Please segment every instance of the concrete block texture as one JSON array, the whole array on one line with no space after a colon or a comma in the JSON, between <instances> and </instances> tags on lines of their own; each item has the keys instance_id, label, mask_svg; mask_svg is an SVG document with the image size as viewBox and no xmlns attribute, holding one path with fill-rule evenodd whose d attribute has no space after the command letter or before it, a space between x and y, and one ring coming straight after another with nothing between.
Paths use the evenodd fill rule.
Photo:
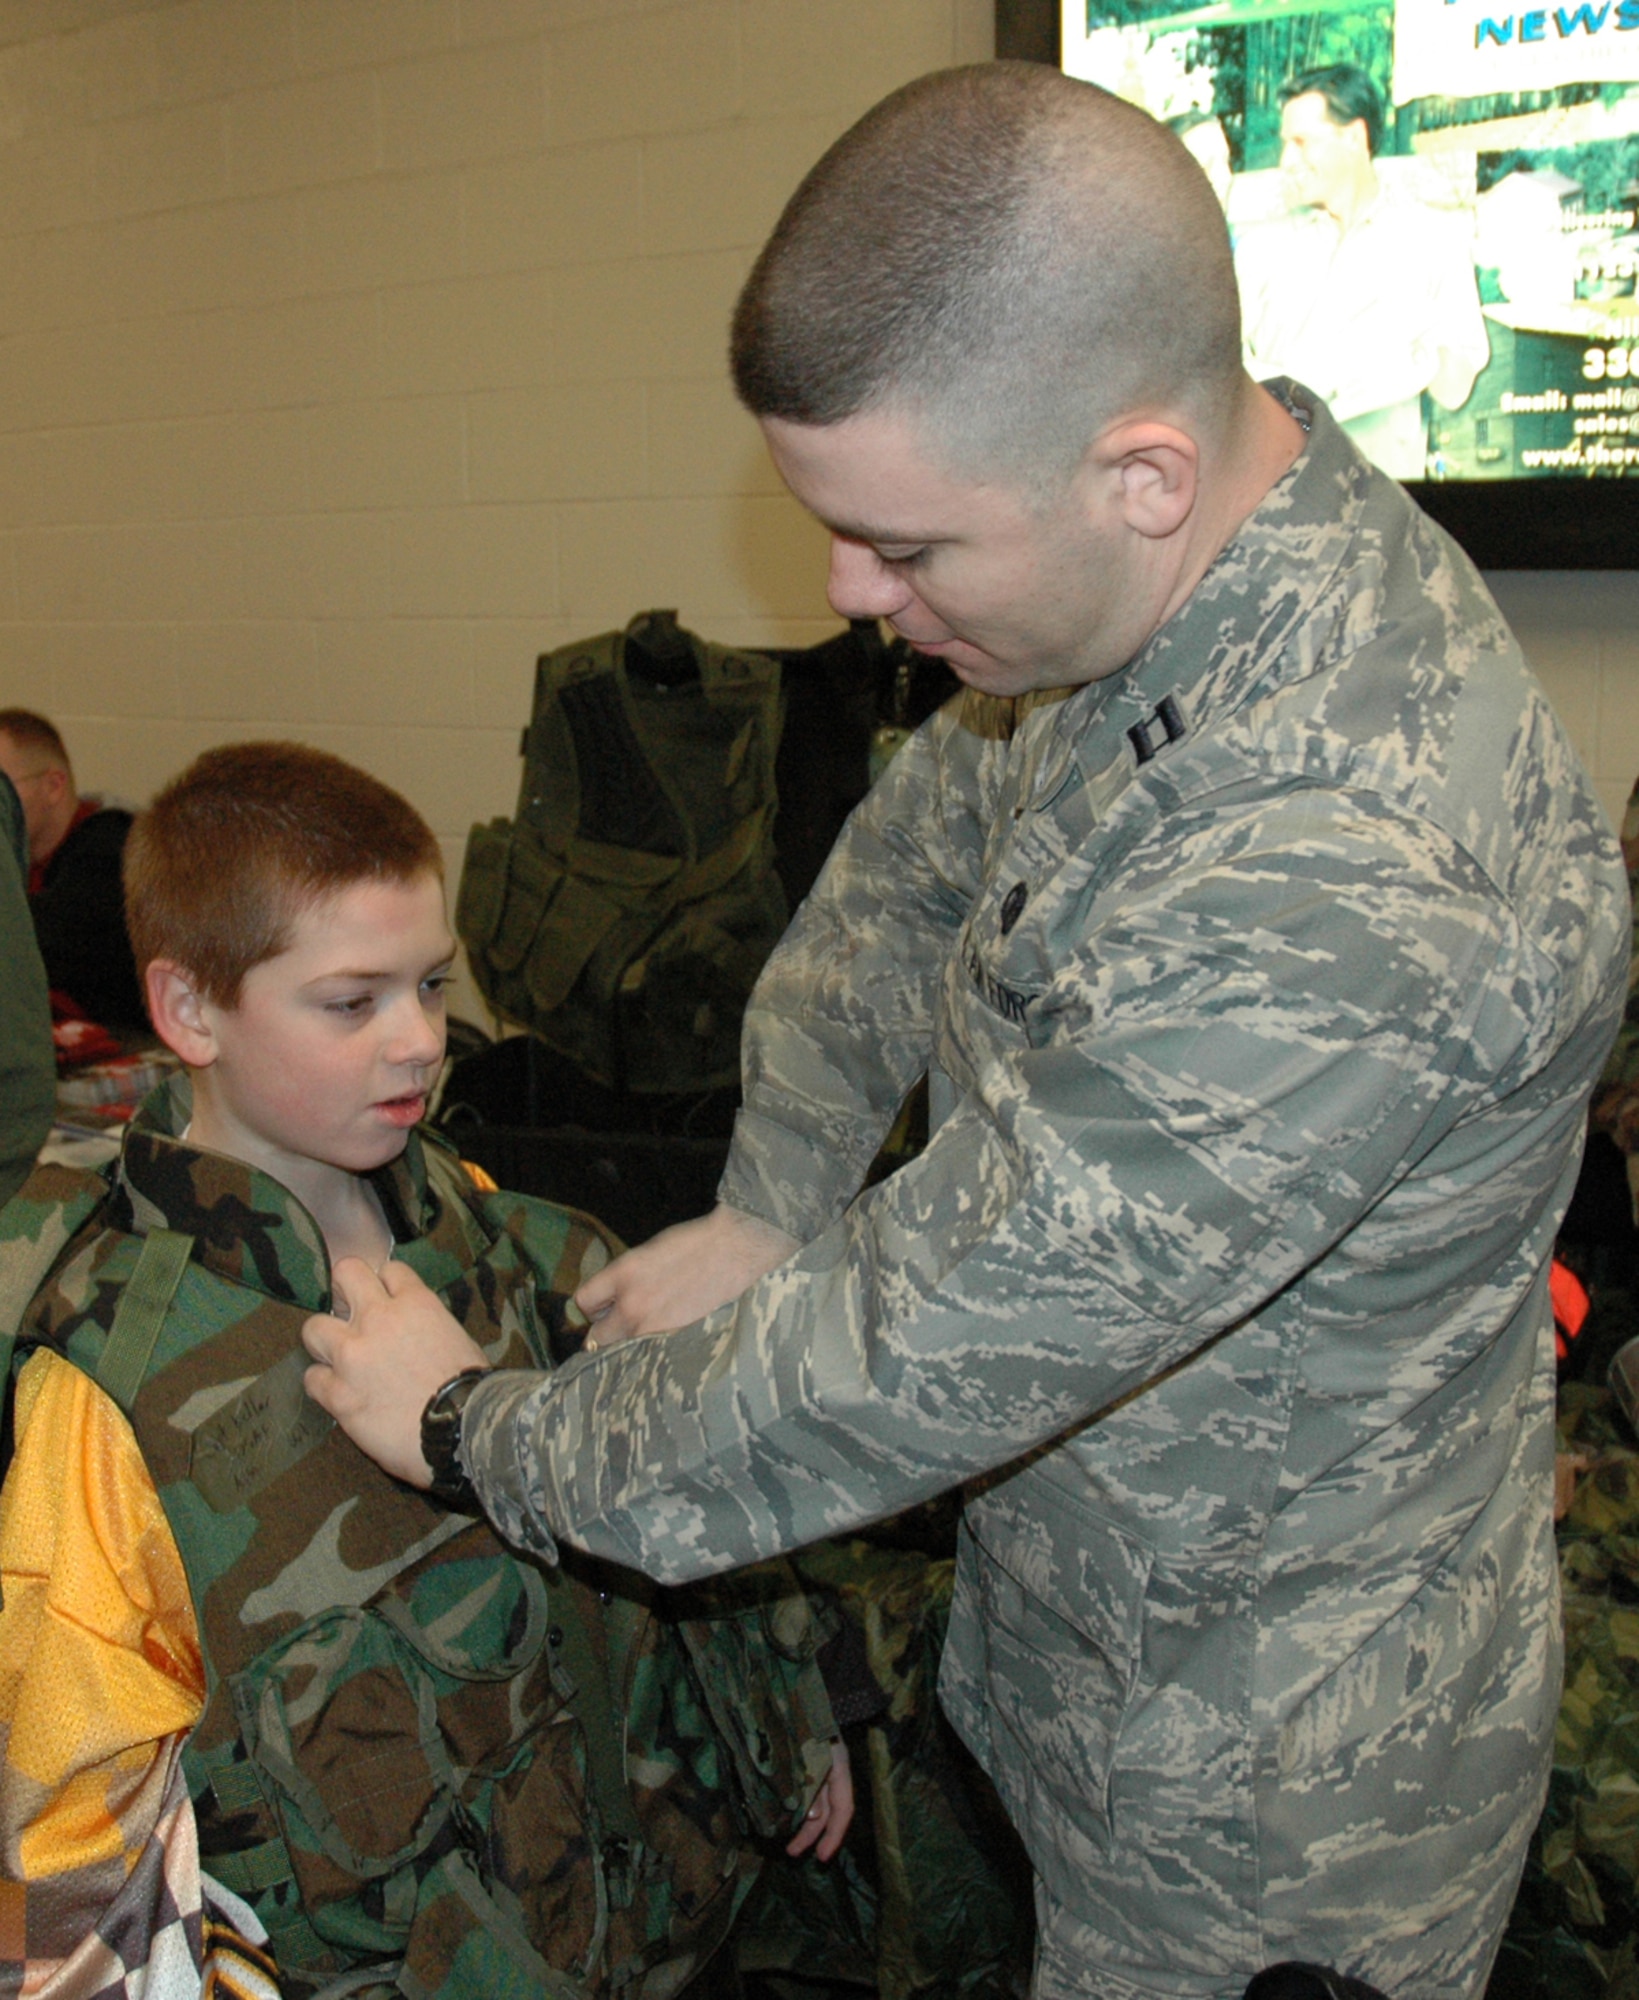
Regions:
<instances>
[{"instance_id":1,"label":"concrete block texture","mask_svg":"<svg viewBox=\"0 0 1639 2000\"><path fill-rule=\"evenodd\" d=\"M725 378L726 317L756 249L807 166L874 99L922 70L990 53L990 0L0 0L0 697L56 714L89 784L138 801L200 747L246 735L293 735L344 750L401 785L432 819L454 867L470 820L511 809L536 654L658 604L734 643L806 644L836 626L824 600L825 537L787 497ZM1556 701L1618 804L1639 763L1639 622L1632 578L1581 585L1528 577L1499 584Z\"/></svg>"}]
</instances>

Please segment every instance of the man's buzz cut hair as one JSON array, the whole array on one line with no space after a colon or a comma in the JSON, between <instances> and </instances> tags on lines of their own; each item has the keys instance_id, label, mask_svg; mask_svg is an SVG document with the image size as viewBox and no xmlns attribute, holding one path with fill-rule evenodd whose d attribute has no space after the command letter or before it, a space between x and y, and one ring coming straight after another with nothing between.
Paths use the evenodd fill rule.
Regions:
<instances>
[{"instance_id":1,"label":"man's buzz cut hair","mask_svg":"<svg viewBox=\"0 0 1639 2000\"><path fill-rule=\"evenodd\" d=\"M362 881L405 882L427 873L442 881L442 852L426 821L402 796L366 772L329 753L294 742L264 741L223 746L202 753L137 816L125 846L123 868L127 926L139 969L163 958L185 969L206 999L226 1008L237 1004L247 972L288 948L296 919L308 908Z\"/></svg>"},{"instance_id":2,"label":"man's buzz cut hair","mask_svg":"<svg viewBox=\"0 0 1639 2000\"><path fill-rule=\"evenodd\" d=\"M822 427L883 407L921 419L952 469L1068 476L1103 427L1135 411L1185 410L1207 425L1231 418L1242 381L1239 304L1226 225L1211 187L1180 140L1134 105L1041 64L1003 61L931 73L890 95L839 139L799 185L752 270L733 316L730 362L739 398L754 415Z\"/></svg>"},{"instance_id":3,"label":"man's buzz cut hair","mask_svg":"<svg viewBox=\"0 0 1639 2000\"><path fill-rule=\"evenodd\" d=\"M71 771L69 756L60 733L46 717L25 708L14 707L0 710L0 731L21 747L32 751L47 760L46 767Z\"/></svg>"}]
</instances>

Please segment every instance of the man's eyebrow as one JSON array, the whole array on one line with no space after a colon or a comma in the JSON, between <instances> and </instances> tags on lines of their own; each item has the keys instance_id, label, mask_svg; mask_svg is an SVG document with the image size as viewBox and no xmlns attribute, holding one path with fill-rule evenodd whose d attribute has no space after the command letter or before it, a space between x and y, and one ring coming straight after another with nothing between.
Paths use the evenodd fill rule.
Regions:
<instances>
[{"instance_id":1,"label":"man's eyebrow","mask_svg":"<svg viewBox=\"0 0 1639 2000\"><path fill-rule=\"evenodd\" d=\"M892 529L877 525L824 520L823 524L832 533L846 539L872 545L908 546L921 547L946 542L953 538L944 534L920 533L899 528Z\"/></svg>"}]
</instances>

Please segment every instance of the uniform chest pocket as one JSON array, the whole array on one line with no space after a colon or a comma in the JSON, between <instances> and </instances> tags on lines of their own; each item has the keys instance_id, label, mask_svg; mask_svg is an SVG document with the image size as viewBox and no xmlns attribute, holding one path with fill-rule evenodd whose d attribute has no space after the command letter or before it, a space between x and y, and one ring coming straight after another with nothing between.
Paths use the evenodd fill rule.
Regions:
<instances>
[{"instance_id":1,"label":"uniform chest pocket","mask_svg":"<svg viewBox=\"0 0 1639 2000\"><path fill-rule=\"evenodd\" d=\"M1106 1852L1112 1839L1111 1780L1118 1745L1140 1672L1143 1618L1154 1552L1104 1522L1083 1516L1050 1543L989 1519L980 1505L968 1511L979 1552L976 1581L984 1630L988 1700L1008 1743L1001 1783L1039 1867L1064 1850L1064 1820Z\"/></svg>"}]
</instances>

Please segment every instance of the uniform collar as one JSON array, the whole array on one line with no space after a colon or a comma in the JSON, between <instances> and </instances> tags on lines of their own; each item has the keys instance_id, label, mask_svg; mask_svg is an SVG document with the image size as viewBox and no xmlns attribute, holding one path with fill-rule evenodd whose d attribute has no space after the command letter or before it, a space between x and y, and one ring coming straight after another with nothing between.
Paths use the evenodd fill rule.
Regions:
<instances>
[{"instance_id":1,"label":"uniform collar","mask_svg":"<svg viewBox=\"0 0 1639 2000\"><path fill-rule=\"evenodd\" d=\"M184 1076L160 1084L141 1105L127 1132L115 1176L114 1219L142 1233L164 1228L195 1239L194 1260L216 1275L307 1311L329 1310L332 1274L321 1230L303 1204L277 1180L245 1163L191 1145L180 1138L192 1115L191 1087ZM383 1205L396 1245L411 1245L437 1226L439 1204L430 1190L421 1139L413 1131L402 1156L367 1177Z\"/></svg>"},{"instance_id":2,"label":"uniform collar","mask_svg":"<svg viewBox=\"0 0 1639 2000\"><path fill-rule=\"evenodd\" d=\"M1278 677L1302 678L1317 662L1287 653L1285 641L1334 587L1339 570L1358 553L1368 500L1398 495L1402 514L1411 503L1363 458L1315 394L1282 377L1264 385L1307 432L1302 450L1216 557L1184 605L1156 632L1123 672L1078 690L1065 704L1060 727L1070 733L1108 717L1124 728L1169 695L1179 701L1194 729L1238 708L1253 693L1278 684Z\"/></svg>"}]
</instances>

